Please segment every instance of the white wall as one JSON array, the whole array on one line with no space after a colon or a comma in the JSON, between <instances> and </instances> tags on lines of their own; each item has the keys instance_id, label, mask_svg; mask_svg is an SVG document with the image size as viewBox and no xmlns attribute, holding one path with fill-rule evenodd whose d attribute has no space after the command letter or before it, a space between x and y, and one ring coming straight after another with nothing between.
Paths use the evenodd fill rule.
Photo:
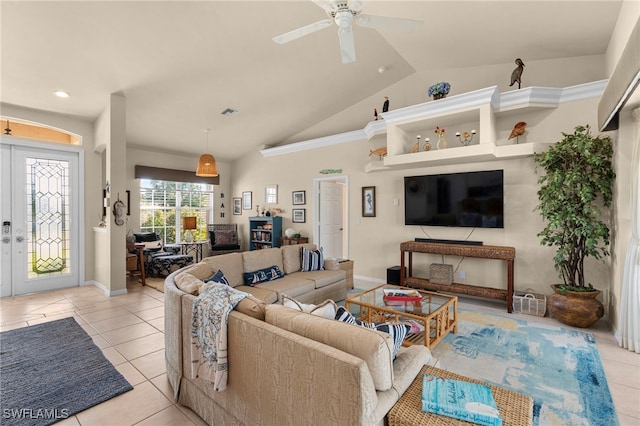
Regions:
<instances>
[{"instance_id":1,"label":"white wall","mask_svg":"<svg viewBox=\"0 0 640 426\"><path fill-rule=\"evenodd\" d=\"M253 191L255 204L261 204L265 184L278 184L280 207L284 209L284 228L302 229L305 236L312 236L313 211L312 186L313 179L323 176L319 171L325 169L342 169L342 175L349 176L349 232L350 258L355 261L355 275L380 280L386 280L386 268L400 263L399 243L419 237L480 240L489 245L516 246L515 288L521 290L531 288L538 292L548 294L550 284L559 282L552 264L554 249L541 246L536 235L543 227L542 220L534 210L537 203L537 177L532 157L519 159L432 167L425 167L369 173L363 171L369 159L370 142L364 140L275 157L263 157L258 152L233 164L233 196L239 196L244 191ZM470 228L404 226L404 176L482 170L503 169L505 174L505 229L476 229L470 237ZM572 132L575 126L589 124L594 128L597 122L596 111L598 98L563 104L558 108L511 118L514 122L532 117L529 138L538 142L554 142L562 138L560 132ZM502 262L464 258L458 270L466 272L466 279L456 277L456 282L506 288L506 269ZM303 225L291 223L291 191L307 190L307 205L307 222ZM588 262L589 277L597 288L607 289L609 285L610 267L608 263ZM361 218L361 190L363 186L376 186L376 218ZM414 274L426 276L429 263L441 262L440 256L414 255ZM248 217L256 214L254 210L232 218L244 227L244 239L248 238L247 225ZM446 257L445 262L458 266L459 258ZM451 133L448 138L450 147L457 143ZM506 143L506 135L501 135L501 143ZM394 199L399 199L399 206L394 206Z\"/></svg>"}]
</instances>

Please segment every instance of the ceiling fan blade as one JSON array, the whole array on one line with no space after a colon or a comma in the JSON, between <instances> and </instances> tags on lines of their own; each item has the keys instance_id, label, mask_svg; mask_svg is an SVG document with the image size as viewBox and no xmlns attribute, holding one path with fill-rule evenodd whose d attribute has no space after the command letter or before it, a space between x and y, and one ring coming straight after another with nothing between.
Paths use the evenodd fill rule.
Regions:
<instances>
[{"instance_id":1,"label":"ceiling fan blade","mask_svg":"<svg viewBox=\"0 0 640 426\"><path fill-rule=\"evenodd\" d=\"M342 59L343 64L354 62L356 58L355 53L355 47L353 33L350 26L346 28L340 28L338 33L339 37L340 46Z\"/></svg>"},{"instance_id":2,"label":"ceiling fan blade","mask_svg":"<svg viewBox=\"0 0 640 426\"><path fill-rule=\"evenodd\" d=\"M413 33L419 31L424 22L410 19L389 17L364 14L360 14L355 17L355 20L358 25L365 27L407 33Z\"/></svg>"},{"instance_id":3,"label":"ceiling fan blade","mask_svg":"<svg viewBox=\"0 0 640 426\"><path fill-rule=\"evenodd\" d=\"M366 1L358 0L349 0L348 3L348 8L354 12L358 12L362 10L364 6L365 2Z\"/></svg>"},{"instance_id":4,"label":"ceiling fan blade","mask_svg":"<svg viewBox=\"0 0 640 426\"><path fill-rule=\"evenodd\" d=\"M328 0L311 0L312 2L323 9L326 13L336 12L338 9L334 1Z\"/></svg>"},{"instance_id":5,"label":"ceiling fan blade","mask_svg":"<svg viewBox=\"0 0 640 426\"><path fill-rule=\"evenodd\" d=\"M308 25L291 31L277 36L273 37L273 41L279 44L283 44L302 37L310 34L330 26L333 24L333 20L329 19L325 19Z\"/></svg>"}]
</instances>

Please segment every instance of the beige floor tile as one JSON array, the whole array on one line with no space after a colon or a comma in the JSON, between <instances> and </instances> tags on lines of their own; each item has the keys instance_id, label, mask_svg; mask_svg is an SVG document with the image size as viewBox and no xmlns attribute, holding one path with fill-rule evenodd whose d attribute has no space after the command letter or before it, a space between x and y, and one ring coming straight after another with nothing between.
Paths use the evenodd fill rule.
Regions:
<instances>
[{"instance_id":1,"label":"beige floor tile","mask_svg":"<svg viewBox=\"0 0 640 426\"><path fill-rule=\"evenodd\" d=\"M640 392L636 389L615 383L609 383L610 391L614 401L614 405L618 413L635 418L640 418Z\"/></svg>"},{"instance_id":2,"label":"beige floor tile","mask_svg":"<svg viewBox=\"0 0 640 426\"><path fill-rule=\"evenodd\" d=\"M98 332L102 333L122 328L143 322L140 318L135 315L131 314L125 314L120 316L99 321L91 323L92 327L96 329Z\"/></svg>"},{"instance_id":3,"label":"beige floor tile","mask_svg":"<svg viewBox=\"0 0 640 426\"><path fill-rule=\"evenodd\" d=\"M173 401L174 397L173 396L173 390L169 381L166 372L150 380L154 386L168 398L169 400Z\"/></svg>"},{"instance_id":4,"label":"beige floor tile","mask_svg":"<svg viewBox=\"0 0 640 426\"><path fill-rule=\"evenodd\" d=\"M28 322L18 322L9 324L0 327L0 332L2 332L20 328L28 326Z\"/></svg>"},{"instance_id":5,"label":"beige floor tile","mask_svg":"<svg viewBox=\"0 0 640 426\"><path fill-rule=\"evenodd\" d=\"M105 332L100 334L112 345L115 346L119 344L137 339L158 332L155 328L144 322Z\"/></svg>"},{"instance_id":6,"label":"beige floor tile","mask_svg":"<svg viewBox=\"0 0 640 426\"><path fill-rule=\"evenodd\" d=\"M81 425L112 426L118 426L133 425L173 405L165 396L153 386L150 382L146 381L137 386L132 390L89 409L77 414L79 420Z\"/></svg>"},{"instance_id":7,"label":"beige floor tile","mask_svg":"<svg viewBox=\"0 0 640 426\"><path fill-rule=\"evenodd\" d=\"M124 377L132 386L136 386L146 381L146 379L142 373L135 368L130 362L125 362L120 364L115 366L115 367Z\"/></svg>"},{"instance_id":8,"label":"beige floor tile","mask_svg":"<svg viewBox=\"0 0 640 426\"><path fill-rule=\"evenodd\" d=\"M132 360L159 350L164 349L164 334L156 331L156 333L137 339L114 346L127 360Z\"/></svg>"},{"instance_id":9,"label":"beige floor tile","mask_svg":"<svg viewBox=\"0 0 640 426\"><path fill-rule=\"evenodd\" d=\"M101 336L97 334L92 336L91 337L94 343L98 348L103 349L111 346L112 345Z\"/></svg>"},{"instance_id":10,"label":"beige floor tile","mask_svg":"<svg viewBox=\"0 0 640 426\"><path fill-rule=\"evenodd\" d=\"M134 302L122 306L130 312L137 314L139 312L151 309L160 308L164 308L164 304L162 300L155 299L145 295L145 299L140 301L132 301Z\"/></svg>"},{"instance_id":11,"label":"beige floor tile","mask_svg":"<svg viewBox=\"0 0 640 426\"><path fill-rule=\"evenodd\" d=\"M64 301L60 301L56 303L49 304L34 310L29 313L33 314L37 314L50 315L67 312L73 312L78 308L74 304L70 302L65 299Z\"/></svg>"},{"instance_id":12,"label":"beige floor tile","mask_svg":"<svg viewBox=\"0 0 640 426\"><path fill-rule=\"evenodd\" d=\"M163 349L132 360L130 361L133 366L144 375L147 379L151 379L166 373L165 354L164 349Z\"/></svg>"},{"instance_id":13,"label":"beige floor tile","mask_svg":"<svg viewBox=\"0 0 640 426\"><path fill-rule=\"evenodd\" d=\"M127 361L115 348L111 347L107 347L107 348L102 349L103 354L112 365L116 366L123 363L127 362Z\"/></svg>"},{"instance_id":14,"label":"beige floor tile","mask_svg":"<svg viewBox=\"0 0 640 426\"><path fill-rule=\"evenodd\" d=\"M164 332L164 318L159 318L155 319L147 321L148 323L157 329L162 332Z\"/></svg>"},{"instance_id":15,"label":"beige floor tile","mask_svg":"<svg viewBox=\"0 0 640 426\"><path fill-rule=\"evenodd\" d=\"M614 339L613 341L602 344L598 341L598 348L602 361L612 361L626 364L632 367L640 367L640 354L632 352L627 349L621 348Z\"/></svg>"},{"instance_id":16,"label":"beige floor tile","mask_svg":"<svg viewBox=\"0 0 640 426\"><path fill-rule=\"evenodd\" d=\"M135 312L135 315L146 321L164 317L164 306L157 306L159 307L139 311Z\"/></svg>"},{"instance_id":17,"label":"beige floor tile","mask_svg":"<svg viewBox=\"0 0 640 426\"><path fill-rule=\"evenodd\" d=\"M193 423L194 424L198 426L209 426L205 421L189 408L178 404L175 406L186 415Z\"/></svg>"},{"instance_id":18,"label":"beige floor tile","mask_svg":"<svg viewBox=\"0 0 640 426\"><path fill-rule=\"evenodd\" d=\"M618 418L620 425L621 426L636 426L640 425L640 418L638 417L633 417L618 413Z\"/></svg>"},{"instance_id":19,"label":"beige floor tile","mask_svg":"<svg viewBox=\"0 0 640 426\"><path fill-rule=\"evenodd\" d=\"M136 426L174 426L181 425L187 426L195 424L187 417L187 415L175 406L172 406L136 424Z\"/></svg>"},{"instance_id":20,"label":"beige floor tile","mask_svg":"<svg viewBox=\"0 0 640 426\"><path fill-rule=\"evenodd\" d=\"M627 387L635 389L639 396L640 394L640 374L632 375L629 374L630 369L628 364L616 362L609 362L603 364L606 375L607 381L610 386L613 384L622 384Z\"/></svg>"},{"instance_id":21,"label":"beige floor tile","mask_svg":"<svg viewBox=\"0 0 640 426\"><path fill-rule=\"evenodd\" d=\"M124 309L120 307L110 308L101 308L95 307L90 309L84 310L78 310L77 313L85 320L90 323L102 321L106 319L114 318L123 315L130 313Z\"/></svg>"}]
</instances>

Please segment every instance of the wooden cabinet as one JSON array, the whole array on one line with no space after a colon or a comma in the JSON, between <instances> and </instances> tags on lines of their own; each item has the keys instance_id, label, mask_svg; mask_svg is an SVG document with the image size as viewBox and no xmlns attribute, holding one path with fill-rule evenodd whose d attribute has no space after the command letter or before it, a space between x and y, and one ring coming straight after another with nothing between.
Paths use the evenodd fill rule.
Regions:
<instances>
[{"instance_id":1,"label":"wooden cabinet","mask_svg":"<svg viewBox=\"0 0 640 426\"><path fill-rule=\"evenodd\" d=\"M260 217L250 217L250 233L249 250L255 250L276 247L280 247L282 238L282 217L276 216L266 217L268 216Z\"/></svg>"},{"instance_id":2,"label":"wooden cabinet","mask_svg":"<svg viewBox=\"0 0 640 426\"><path fill-rule=\"evenodd\" d=\"M309 241L308 237L290 238L289 238L285 236L283 237L282 238L282 246L288 245L305 244L309 242Z\"/></svg>"}]
</instances>

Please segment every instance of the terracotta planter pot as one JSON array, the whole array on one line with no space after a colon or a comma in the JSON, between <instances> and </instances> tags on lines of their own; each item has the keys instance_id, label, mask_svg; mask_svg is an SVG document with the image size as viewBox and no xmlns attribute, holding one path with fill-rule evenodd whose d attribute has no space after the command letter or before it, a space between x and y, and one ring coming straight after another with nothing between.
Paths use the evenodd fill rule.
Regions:
<instances>
[{"instance_id":1,"label":"terracotta planter pot","mask_svg":"<svg viewBox=\"0 0 640 426\"><path fill-rule=\"evenodd\" d=\"M550 316L565 324L576 327L583 328L588 328L604 315L604 307L600 301L595 298L601 293L599 290L588 292L580 292L568 291L564 294L560 294L556 284L551 286L555 293L548 298L548 307Z\"/></svg>"}]
</instances>

